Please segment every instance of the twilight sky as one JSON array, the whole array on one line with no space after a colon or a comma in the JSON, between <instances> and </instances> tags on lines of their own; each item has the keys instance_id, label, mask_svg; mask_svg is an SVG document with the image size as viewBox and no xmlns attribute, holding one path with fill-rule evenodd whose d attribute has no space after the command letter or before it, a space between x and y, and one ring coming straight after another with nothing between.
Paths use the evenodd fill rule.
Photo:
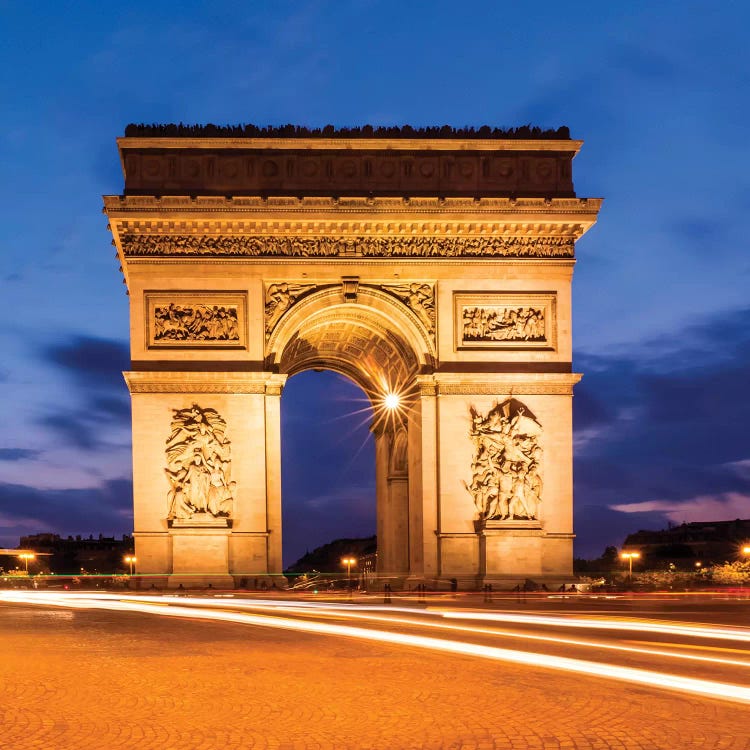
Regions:
<instances>
[{"instance_id":1,"label":"twilight sky","mask_svg":"<svg viewBox=\"0 0 750 750\"><path fill-rule=\"evenodd\" d=\"M577 195L606 198L598 224L578 243L574 291L574 369L586 375L576 391L576 553L593 557L635 529L675 522L750 517L750 246L741 222L750 211L750 59L747 48L750 8L745 2L687 2L532 3L399 0L125 3L0 0L0 164L0 296L7 322L0 330L3 427L0 433L0 546L17 546L19 535L41 531L118 534L131 531L129 400L120 372L128 367L128 304L101 208L101 195L121 193L122 178L115 141L129 122L235 123L325 125L565 125L586 142L573 167ZM283 396L285 561L337 536L374 532L374 451L358 416L362 392L332 373L304 373L290 380Z\"/></svg>"}]
</instances>

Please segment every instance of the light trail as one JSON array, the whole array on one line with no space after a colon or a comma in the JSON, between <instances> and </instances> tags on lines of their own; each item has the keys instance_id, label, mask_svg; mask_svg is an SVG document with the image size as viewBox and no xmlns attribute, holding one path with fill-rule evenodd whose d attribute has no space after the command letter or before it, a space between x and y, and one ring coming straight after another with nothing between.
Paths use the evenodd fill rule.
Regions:
<instances>
[{"instance_id":1,"label":"light trail","mask_svg":"<svg viewBox=\"0 0 750 750\"><path fill-rule=\"evenodd\" d=\"M336 609L332 612L323 612L332 617L340 617L345 614L347 618L390 624L400 624L418 627L436 629L451 632L460 632L486 636L513 638L523 640L624 652L649 656L656 656L744 668L750 668L750 660L727 659L723 657L688 654L662 649L669 648L701 649L710 650L714 647L680 644L648 643L657 648L648 648L565 638L554 635L549 636L504 630L463 626L433 622L412 618L386 617ZM715 649L745 654L750 658L750 652L740 649ZM290 610L306 616L312 613L308 610ZM314 614L319 615L322 610L316 610Z\"/></svg>"},{"instance_id":2,"label":"light trail","mask_svg":"<svg viewBox=\"0 0 750 750\"><path fill-rule=\"evenodd\" d=\"M430 608L419 610L405 607L326 602L289 602L282 600L256 599L208 599L201 597L171 595L147 596L149 601L161 601L181 605L190 604L204 607L246 609L270 609L303 614L305 610L323 611L327 610L352 614L366 612L399 613L413 615L417 612L426 616L457 620L474 620L571 628L587 628L614 631L628 631L708 639L729 640L750 643L750 629L691 624L686 625L628 618L606 620L595 618L523 614ZM103 592L68 592L64 594L36 591L27 595L38 598L63 596L72 598L128 600L137 601L146 598L141 596ZM0 591L0 600L16 596L21 592ZM394 618L383 618L390 621Z\"/></svg>"},{"instance_id":3,"label":"light trail","mask_svg":"<svg viewBox=\"0 0 750 750\"><path fill-rule=\"evenodd\" d=\"M182 605L164 607L166 596L143 602L130 599L117 599L112 595L86 598L84 594L72 597L50 594L25 594L14 592L3 592L2 599L9 602L71 608L96 609L144 613L159 616L218 621L282 629L313 634L352 638L509 662L537 668L548 668L562 671L607 678L659 688L750 704L750 688L729 683L685 677L642 669L521 651L424 636L403 634L357 627L241 612L213 611L204 607Z\"/></svg>"},{"instance_id":4,"label":"light trail","mask_svg":"<svg viewBox=\"0 0 750 750\"><path fill-rule=\"evenodd\" d=\"M750 630L725 627L720 628L701 625L689 625L663 624L659 622L627 619L606 621L594 618L558 618L541 615L520 615L501 613L490 613L463 611L443 611L437 614L449 619L463 619L543 625L558 627L629 631L738 641L750 643Z\"/></svg>"}]
</instances>

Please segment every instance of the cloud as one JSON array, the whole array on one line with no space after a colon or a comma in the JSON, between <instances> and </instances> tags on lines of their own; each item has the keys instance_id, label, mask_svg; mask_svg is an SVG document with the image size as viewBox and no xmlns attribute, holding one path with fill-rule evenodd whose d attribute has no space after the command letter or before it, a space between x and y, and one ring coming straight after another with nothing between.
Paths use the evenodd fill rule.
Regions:
<instances>
[{"instance_id":1,"label":"cloud","mask_svg":"<svg viewBox=\"0 0 750 750\"><path fill-rule=\"evenodd\" d=\"M629 349L608 354L582 354L576 357L576 369L585 373L574 398L576 531L579 536L578 548L587 544L586 534L625 535L640 528L661 528L667 521L704 520L750 517L750 434L745 426L750 423L750 401L746 398L748 373L750 369L750 309L740 309L700 320L672 337L655 337ZM599 508L600 528L587 523L580 509Z\"/></svg>"},{"instance_id":2,"label":"cloud","mask_svg":"<svg viewBox=\"0 0 750 750\"><path fill-rule=\"evenodd\" d=\"M129 349L126 343L116 340L80 335L72 335L68 339L43 346L40 354L46 361L63 369L78 384L86 387L124 389L121 372L129 368Z\"/></svg>"},{"instance_id":3,"label":"cloud","mask_svg":"<svg viewBox=\"0 0 750 750\"><path fill-rule=\"evenodd\" d=\"M98 533L130 533L132 526L132 483L124 478L104 482L97 487L85 489L41 490L18 484L0 483L0 546L17 546L20 536L51 530L62 535Z\"/></svg>"},{"instance_id":4,"label":"cloud","mask_svg":"<svg viewBox=\"0 0 750 750\"><path fill-rule=\"evenodd\" d=\"M679 70L678 65L674 57L668 57L664 52L664 47L658 50L650 49L646 46L624 43L619 45L613 50L611 64L615 67L620 69L628 74L646 81L669 82L677 78Z\"/></svg>"},{"instance_id":5,"label":"cloud","mask_svg":"<svg viewBox=\"0 0 750 750\"><path fill-rule=\"evenodd\" d=\"M40 454L40 451L31 449L17 448L0 448L0 461L20 461L37 458Z\"/></svg>"},{"instance_id":6,"label":"cloud","mask_svg":"<svg viewBox=\"0 0 750 750\"><path fill-rule=\"evenodd\" d=\"M666 500L656 500L615 505L610 508L623 513L643 513L658 512L663 514L671 521L675 523L706 521L729 520L740 518L746 518L750 516L750 493L746 494L738 492L729 492L716 495L701 495L680 501Z\"/></svg>"},{"instance_id":7,"label":"cloud","mask_svg":"<svg viewBox=\"0 0 750 750\"><path fill-rule=\"evenodd\" d=\"M125 343L115 340L77 335L73 335L64 340L42 346L40 353L42 359L63 371L73 384L74 391L70 399L50 407L47 413L38 417L37 422L62 438L66 443L85 451L99 450L110 445L114 436L129 427L130 413L130 402L121 372L129 367L129 350Z\"/></svg>"}]
</instances>

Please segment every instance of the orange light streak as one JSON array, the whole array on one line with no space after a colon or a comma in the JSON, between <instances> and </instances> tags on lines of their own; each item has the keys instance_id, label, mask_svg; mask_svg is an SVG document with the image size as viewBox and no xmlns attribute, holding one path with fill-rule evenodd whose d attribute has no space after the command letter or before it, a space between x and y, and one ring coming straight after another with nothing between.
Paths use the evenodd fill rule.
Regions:
<instances>
[{"instance_id":1,"label":"orange light streak","mask_svg":"<svg viewBox=\"0 0 750 750\"><path fill-rule=\"evenodd\" d=\"M353 638L509 662L538 668L542 667L617 680L750 704L750 688L727 683L686 677L641 669L531 652L526 652L453 640L383 631L351 626L292 619L284 617L209 610L204 607L183 605L166 607L154 605L165 601L148 601L116 600L112 597L87 598L83 595L71 596L48 594L25 594L14 592L2 592L0 599L12 602L50 606L137 612L161 616L218 621L283 629L314 634Z\"/></svg>"}]
</instances>

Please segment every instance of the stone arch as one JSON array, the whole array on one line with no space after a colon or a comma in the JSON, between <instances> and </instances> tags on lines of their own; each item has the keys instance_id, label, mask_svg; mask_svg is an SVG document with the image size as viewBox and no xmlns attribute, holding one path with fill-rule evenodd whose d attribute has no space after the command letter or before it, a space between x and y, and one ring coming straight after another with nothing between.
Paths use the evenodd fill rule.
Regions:
<instances>
[{"instance_id":1,"label":"stone arch","mask_svg":"<svg viewBox=\"0 0 750 750\"><path fill-rule=\"evenodd\" d=\"M435 363L435 348L430 332L406 304L377 288L359 288L356 301L344 301L340 287L329 287L302 296L274 325L266 344L266 368L286 378L308 369L328 369L346 376L362 388L370 400L373 408L372 430L376 447L376 494L378 526L378 569L380 574L402 577L409 572L409 486L410 482L409 443L411 403L417 398L417 376ZM397 410L385 409L384 398L387 393L398 393L403 404Z\"/></svg>"},{"instance_id":2,"label":"stone arch","mask_svg":"<svg viewBox=\"0 0 750 750\"><path fill-rule=\"evenodd\" d=\"M291 375L304 369L330 368L352 378L371 396L376 396L389 387L402 386L412 380L420 372L434 367L436 360L434 336L417 316L403 302L375 287L359 287L355 302L342 300L341 287L330 287L308 294L290 308L270 332L265 349L265 361L268 369Z\"/></svg>"}]
</instances>

